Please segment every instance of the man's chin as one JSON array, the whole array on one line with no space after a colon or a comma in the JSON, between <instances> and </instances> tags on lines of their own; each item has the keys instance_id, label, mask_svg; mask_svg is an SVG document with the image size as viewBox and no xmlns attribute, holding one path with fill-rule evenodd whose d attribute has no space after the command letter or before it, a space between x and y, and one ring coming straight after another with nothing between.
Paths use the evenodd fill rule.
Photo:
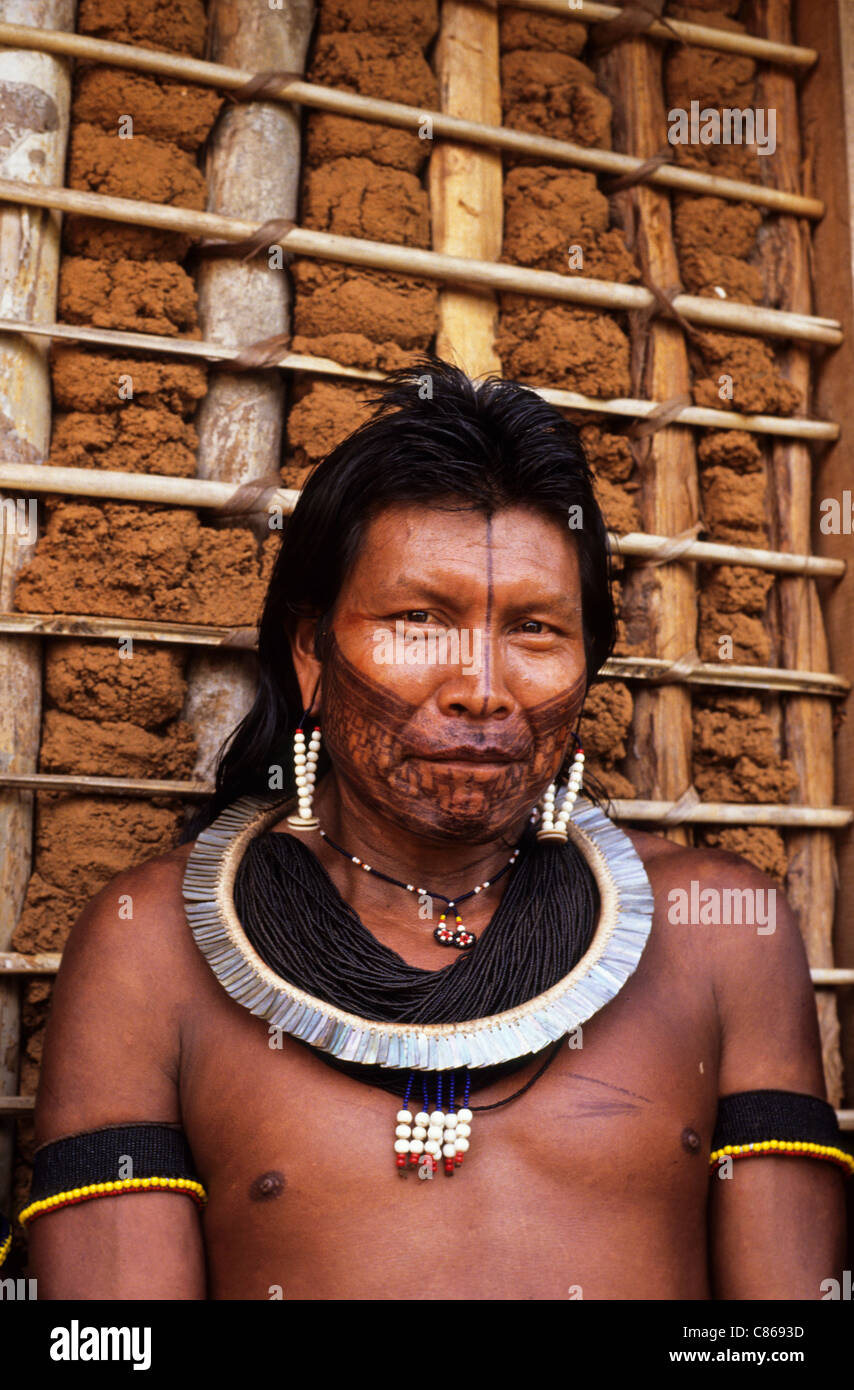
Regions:
<instances>
[{"instance_id":1,"label":"man's chin","mask_svg":"<svg viewBox=\"0 0 854 1390\"><path fill-rule=\"evenodd\" d=\"M384 814L397 827L428 840L456 843L480 844L506 838L509 833L518 835L520 823L524 823L530 811L530 805L504 801L500 804L472 805L473 798L469 795L447 803L427 796L418 799L389 797L384 806Z\"/></svg>"}]
</instances>

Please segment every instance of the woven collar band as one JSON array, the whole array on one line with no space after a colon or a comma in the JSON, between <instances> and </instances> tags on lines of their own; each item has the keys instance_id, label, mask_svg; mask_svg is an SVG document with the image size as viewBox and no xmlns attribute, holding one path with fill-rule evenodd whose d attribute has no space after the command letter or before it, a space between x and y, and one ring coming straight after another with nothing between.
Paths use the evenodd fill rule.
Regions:
<instances>
[{"instance_id":1,"label":"woven collar band","mask_svg":"<svg viewBox=\"0 0 854 1390\"><path fill-rule=\"evenodd\" d=\"M591 803L580 797L567 830L589 863L602 898L599 920L589 949L567 975L547 991L506 1012L457 1024L401 1024L373 1021L348 1013L287 983L262 960L248 939L234 909L233 892L236 870L250 841L280 820L288 801L245 796L231 805L196 839L182 883L186 914L196 942L221 985L235 1001L284 1032L342 1060L397 1069L438 1071L490 1066L538 1052L589 1019L615 997L637 967L651 930L653 895L643 864L627 835Z\"/></svg>"}]
</instances>

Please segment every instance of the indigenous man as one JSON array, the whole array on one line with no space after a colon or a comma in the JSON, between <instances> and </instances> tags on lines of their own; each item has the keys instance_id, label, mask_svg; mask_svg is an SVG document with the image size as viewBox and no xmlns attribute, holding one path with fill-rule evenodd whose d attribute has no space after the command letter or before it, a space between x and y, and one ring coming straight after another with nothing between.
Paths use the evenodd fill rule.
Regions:
<instances>
[{"instance_id":1,"label":"indigenous man","mask_svg":"<svg viewBox=\"0 0 854 1390\"><path fill-rule=\"evenodd\" d=\"M586 693L614 642L606 534L576 430L530 390L496 379L475 384L456 369L431 358L385 382L375 416L335 449L308 481L284 539L260 628L258 698L221 762L216 796L193 830L197 839L118 877L91 902L72 931L55 992L36 1112L38 1154L28 1222L39 1291L50 1299L815 1299L841 1262L841 1173L847 1160L824 1091L813 996L797 921L771 881L740 857L616 828L584 791L577 729ZM734 900L766 909L732 919L696 906ZM132 928L117 912L131 897Z\"/></svg>"}]
</instances>

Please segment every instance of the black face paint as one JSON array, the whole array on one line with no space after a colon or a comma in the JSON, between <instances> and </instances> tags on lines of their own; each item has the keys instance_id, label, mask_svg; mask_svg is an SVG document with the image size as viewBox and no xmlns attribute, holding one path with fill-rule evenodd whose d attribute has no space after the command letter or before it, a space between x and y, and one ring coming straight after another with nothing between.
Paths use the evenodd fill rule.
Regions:
<instances>
[{"instance_id":1,"label":"black face paint","mask_svg":"<svg viewBox=\"0 0 854 1390\"><path fill-rule=\"evenodd\" d=\"M493 603L493 564L492 541L492 520L490 515L486 517L486 562L487 596L484 632L484 699L481 713L485 714L489 696L491 676L491 627Z\"/></svg>"},{"instance_id":2,"label":"black face paint","mask_svg":"<svg viewBox=\"0 0 854 1390\"><path fill-rule=\"evenodd\" d=\"M586 670L581 671L575 683L557 696L497 721L484 720L480 726L463 717L438 717L429 707L410 703L384 685L374 682L345 658L332 633L327 649L322 688L322 719L325 745L337 776L358 801L411 832L430 838L467 840L472 843L487 843L515 824L530 809L552 777L569 740L586 692ZM494 756L494 766L479 771L476 763L454 764L455 754L465 763L466 755Z\"/></svg>"}]
</instances>

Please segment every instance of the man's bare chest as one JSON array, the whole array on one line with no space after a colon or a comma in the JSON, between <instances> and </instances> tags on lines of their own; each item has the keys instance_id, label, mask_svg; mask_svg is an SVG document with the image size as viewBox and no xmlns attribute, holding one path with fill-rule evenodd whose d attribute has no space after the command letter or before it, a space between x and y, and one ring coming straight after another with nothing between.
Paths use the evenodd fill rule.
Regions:
<instances>
[{"instance_id":1,"label":"man's bare chest","mask_svg":"<svg viewBox=\"0 0 854 1390\"><path fill-rule=\"evenodd\" d=\"M514 1251L538 1269L568 1243L581 1242L584 1259L597 1267L608 1241L674 1242L689 1229L701 1241L711 1135L717 1103L717 1032L707 998L642 968L620 996L562 1046L542 1078L509 1105L478 1111L513 1094L534 1074L541 1059L474 1096L471 1149L454 1177L399 1177L393 1154L395 1113L402 1101L343 1075L224 999L188 1041L182 1061L181 1088L185 1128L210 1199L205 1225L209 1250L225 1270L242 1251L252 1280L285 1262L288 1273L270 1281L303 1288L332 1287L338 1292L304 1294L308 1297L352 1297L338 1259L342 1250L361 1268L382 1255L403 1279L407 1269L405 1233L414 1223L449 1248L463 1242L477 1266L503 1270Z\"/></svg>"}]
</instances>

